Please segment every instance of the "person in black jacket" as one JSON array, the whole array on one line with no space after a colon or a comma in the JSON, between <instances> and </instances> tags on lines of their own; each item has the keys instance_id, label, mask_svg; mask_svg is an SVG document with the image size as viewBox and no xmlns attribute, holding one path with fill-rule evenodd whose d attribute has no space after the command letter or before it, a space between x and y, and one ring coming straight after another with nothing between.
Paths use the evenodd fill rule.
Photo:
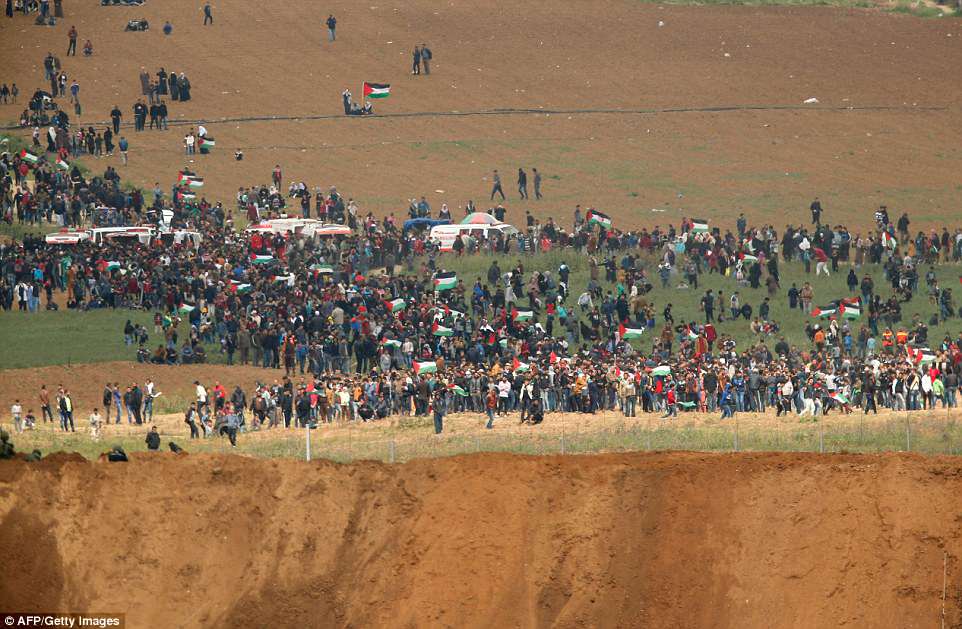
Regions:
<instances>
[{"instance_id":1,"label":"person in black jacket","mask_svg":"<svg viewBox=\"0 0 962 629\"><path fill-rule=\"evenodd\" d=\"M141 411L143 402L143 393L137 384L134 382L130 390L130 409L133 414L135 423L141 425L143 422Z\"/></svg>"},{"instance_id":2,"label":"person in black jacket","mask_svg":"<svg viewBox=\"0 0 962 629\"><path fill-rule=\"evenodd\" d=\"M113 133L115 134L119 133L120 126L122 115L121 111L116 104L110 114L112 121L113 129Z\"/></svg>"},{"instance_id":3,"label":"person in black jacket","mask_svg":"<svg viewBox=\"0 0 962 629\"><path fill-rule=\"evenodd\" d=\"M161 440L158 432L156 426L152 426L150 430L146 435L145 442L149 451L158 451L160 447Z\"/></svg>"}]
</instances>

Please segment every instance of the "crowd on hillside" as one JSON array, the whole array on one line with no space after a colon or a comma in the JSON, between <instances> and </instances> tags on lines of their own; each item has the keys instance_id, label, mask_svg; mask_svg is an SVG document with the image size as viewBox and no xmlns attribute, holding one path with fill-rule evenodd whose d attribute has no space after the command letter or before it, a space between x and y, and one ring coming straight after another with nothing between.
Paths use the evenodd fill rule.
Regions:
<instances>
[{"instance_id":1,"label":"crowd on hillside","mask_svg":"<svg viewBox=\"0 0 962 629\"><path fill-rule=\"evenodd\" d=\"M776 406L780 412L886 407L913 409L955 404L962 339L928 339L929 320L902 317L902 305L924 291L938 307L937 320L956 316L951 294L925 266L962 258L962 230L910 234L908 215L891 222L884 207L876 213L877 229L866 235L823 223L820 203L812 203L812 226L750 227L742 215L730 231L691 218L665 227L620 230L602 213L575 207L571 228L526 216L518 236L456 239L452 256L486 251L517 255L517 263L503 269L495 257L482 278L456 278L424 231L404 230L393 215L379 220L336 190L297 184L284 189L279 166L272 174L272 184L239 189L237 202L252 221L314 209L324 220L350 226L350 235L307 238L235 230L232 212L196 197L184 172L168 193L158 186L149 205L140 192L122 190L113 170L92 178L6 153L0 161L3 212L6 220L25 223L52 219L63 225L158 223L166 212L171 226L203 233L203 242L153 246L133 240L55 246L33 237L0 249L0 307L28 311L57 307L57 292L68 309L133 308L155 312L153 329L128 324L123 335L141 362L172 364L208 361L207 347L215 347L226 361L284 370L285 382L248 393L248 399L296 420L370 419L395 414L467 410L497 415L520 409L525 419L556 411L592 412L617 407L630 416L638 410L673 415L680 409L722 410L725 415ZM758 305L710 288L702 295L698 312L674 312L670 304L654 304L648 294L655 282L699 291L715 273L734 277L745 295L764 289ZM807 347L790 346L769 314L769 300L781 297L811 315ZM588 286L572 293L569 267L532 271L529 254L560 249L581 252L587 261ZM751 320L756 342L740 348L721 323L739 317ZM817 295L819 276L847 271L850 295ZM782 286L782 264L798 264L814 275L801 286ZM861 264L882 264L885 279L855 275ZM31 193L25 183L29 174L37 182Z\"/></svg>"}]
</instances>

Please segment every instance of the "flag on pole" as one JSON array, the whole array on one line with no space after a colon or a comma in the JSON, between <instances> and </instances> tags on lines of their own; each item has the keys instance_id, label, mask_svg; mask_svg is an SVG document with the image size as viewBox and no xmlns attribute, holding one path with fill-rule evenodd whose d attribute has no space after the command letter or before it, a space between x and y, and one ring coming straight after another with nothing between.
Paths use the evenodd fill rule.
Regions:
<instances>
[{"instance_id":1,"label":"flag on pole","mask_svg":"<svg viewBox=\"0 0 962 629\"><path fill-rule=\"evenodd\" d=\"M178 307L178 312L182 314L188 314L196 309L194 306L186 304L181 304L179 308Z\"/></svg>"},{"instance_id":2,"label":"flag on pole","mask_svg":"<svg viewBox=\"0 0 962 629\"><path fill-rule=\"evenodd\" d=\"M199 138L198 143L199 149L202 154L206 154L210 152L215 146L215 142L213 138L206 137L202 138Z\"/></svg>"},{"instance_id":3,"label":"flag on pole","mask_svg":"<svg viewBox=\"0 0 962 629\"><path fill-rule=\"evenodd\" d=\"M691 231L694 233L707 233L709 228L708 225L708 221L704 219L692 219L692 226Z\"/></svg>"},{"instance_id":4,"label":"flag on pole","mask_svg":"<svg viewBox=\"0 0 962 629\"><path fill-rule=\"evenodd\" d=\"M441 325L435 322L432 327L432 332L434 336L438 336L447 337L453 336L454 332L452 329Z\"/></svg>"},{"instance_id":5,"label":"flag on pole","mask_svg":"<svg viewBox=\"0 0 962 629\"><path fill-rule=\"evenodd\" d=\"M836 304L833 303L822 307L817 307L813 308L812 312L812 316L818 318L828 318L836 315L838 311L838 308Z\"/></svg>"},{"instance_id":6,"label":"flag on pole","mask_svg":"<svg viewBox=\"0 0 962 629\"><path fill-rule=\"evenodd\" d=\"M455 288L457 284L457 275L453 272L446 272L442 273L436 274L433 280L434 290L438 292L450 290Z\"/></svg>"},{"instance_id":7,"label":"flag on pole","mask_svg":"<svg viewBox=\"0 0 962 629\"><path fill-rule=\"evenodd\" d=\"M198 189L203 187L204 183L203 178L195 178L187 182L189 187L193 189Z\"/></svg>"},{"instance_id":8,"label":"flag on pole","mask_svg":"<svg viewBox=\"0 0 962 629\"><path fill-rule=\"evenodd\" d=\"M399 298L389 301L385 302L389 311L393 313L399 312L405 309L407 304L406 304L405 300Z\"/></svg>"},{"instance_id":9,"label":"flag on pole","mask_svg":"<svg viewBox=\"0 0 962 629\"><path fill-rule=\"evenodd\" d=\"M460 396L467 397L468 393L463 388L456 384L449 384L448 386L449 390L456 394Z\"/></svg>"},{"instance_id":10,"label":"flag on pole","mask_svg":"<svg viewBox=\"0 0 962 629\"><path fill-rule=\"evenodd\" d=\"M118 261L108 261L106 265L106 270L109 271L113 271L119 269L120 269L121 265Z\"/></svg>"},{"instance_id":11,"label":"flag on pole","mask_svg":"<svg viewBox=\"0 0 962 629\"><path fill-rule=\"evenodd\" d=\"M58 158L56 164L58 167L64 170L69 170L70 167L68 162L60 158Z\"/></svg>"},{"instance_id":12,"label":"flag on pole","mask_svg":"<svg viewBox=\"0 0 962 629\"><path fill-rule=\"evenodd\" d=\"M334 269L331 265L315 264L309 268L319 274L334 274Z\"/></svg>"},{"instance_id":13,"label":"flag on pole","mask_svg":"<svg viewBox=\"0 0 962 629\"><path fill-rule=\"evenodd\" d=\"M269 255L252 255L251 260L253 264L268 264L274 261L273 256Z\"/></svg>"},{"instance_id":14,"label":"flag on pole","mask_svg":"<svg viewBox=\"0 0 962 629\"><path fill-rule=\"evenodd\" d=\"M671 374L671 367L667 365L660 365L660 366L653 368L651 372L653 376L666 376Z\"/></svg>"},{"instance_id":15,"label":"flag on pole","mask_svg":"<svg viewBox=\"0 0 962 629\"><path fill-rule=\"evenodd\" d=\"M231 286L232 291L236 294L241 295L249 293L252 289L252 285L248 283L232 283Z\"/></svg>"},{"instance_id":16,"label":"flag on pole","mask_svg":"<svg viewBox=\"0 0 962 629\"><path fill-rule=\"evenodd\" d=\"M855 305L849 304L847 305L843 302L839 307L838 311L843 318L851 320L858 319L861 315L861 310L860 305Z\"/></svg>"},{"instance_id":17,"label":"flag on pole","mask_svg":"<svg viewBox=\"0 0 962 629\"><path fill-rule=\"evenodd\" d=\"M37 164L40 158L29 152L25 149L23 149L20 154L21 160L33 165Z\"/></svg>"},{"instance_id":18,"label":"flag on pole","mask_svg":"<svg viewBox=\"0 0 962 629\"><path fill-rule=\"evenodd\" d=\"M391 348L395 349L399 349L402 345L401 341L394 339L384 339L382 342L382 346Z\"/></svg>"},{"instance_id":19,"label":"flag on pole","mask_svg":"<svg viewBox=\"0 0 962 629\"><path fill-rule=\"evenodd\" d=\"M515 373L522 372L526 372L530 370L530 366L528 363L524 363L515 358L512 364L512 371L517 372Z\"/></svg>"},{"instance_id":20,"label":"flag on pole","mask_svg":"<svg viewBox=\"0 0 962 629\"><path fill-rule=\"evenodd\" d=\"M363 82L363 98L385 98L389 96L391 87L390 84L377 83Z\"/></svg>"},{"instance_id":21,"label":"flag on pole","mask_svg":"<svg viewBox=\"0 0 962 629\"><path fill-rule=\"evenodd\" d=\"M845 395L840 392L836 391L829 396L837 402L843 405L849 404L849 400Z\"/></svg>"},{"instance_id":22,"label":"flag on pole","mask_svg":"<svg viewBox=\"0 0 962 629\"><path fill-rule=\"evenodd\" d=\"M619 334L622 340L629 340L639 338L641 337L644 331L644 328L627 328L624 324L620 324L619 329Z\"/></svg>"},{"instance_id":23,"label":"flag on pole","mask_svg":"<svg viewBox=\"0 0 962 629\"><path fill-rule=\"evenodd\" d=\"M181 170L178 174L178 184L184 184L188 183L192 180L196 180L203 181L203 178L197 176L193 174Z\"/></svg>"},{"instance_id":24,"label":"flag on pole","mask_svg":"<svg viewBox=\"0 0 962 629\"><path fill-rule=\"evenodd\" d=\"M587 220L589 225L599 225L606 229L612 228L612 219L607 215L591 208L586 215Z\"/></svg>"},{"instance_id":25,"label":"flag on pole","mask_svg":"<svg viewBox=\"0 0 962 629\"><path fill-rule=\"evenodd\" d=\"M530 321L533 317L533 311L527 310L520 311L516 309L513 309L511 315L513 321L518 322Z\"/></svg>"},{"instance_id":26,"label":"flag on pole","mask_svg":"<svg viewBox=\"0 0 962 629\"><path fill-rule=\"evenodd\" d=\"M417 376L423 373L437 373L437 367L436 363L432 361L426 362L420 362L414 361L413 364L414 371Z\"/></svg>"},{"instance_id":27,"label":"flag on pole","mask_svg":"<svg viewBox=\"0 0 962 629\"><path fill-rule=\"evenodd\" d=\"M739 257L744 263L757 263L758 261L757 256L749 254L741 253Z\"/></svg>"},{"instance_id":28,"label":"flag on pole","mask_svg":"<svg viewBox=\"0 0 962 629\"><path fill-rule=\"evenodd\" d=\"M883 231L881 238L882 245L887 248L894 250L897 246L897 240L887 231Z\"/></svg>"}]
</instances>

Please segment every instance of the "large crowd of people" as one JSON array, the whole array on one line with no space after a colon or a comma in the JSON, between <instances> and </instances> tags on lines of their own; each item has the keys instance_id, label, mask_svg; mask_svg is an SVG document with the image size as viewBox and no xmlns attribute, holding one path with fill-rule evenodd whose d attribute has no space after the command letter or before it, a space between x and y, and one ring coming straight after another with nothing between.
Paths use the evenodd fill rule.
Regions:
<instances>
[{"instance_id":1,"label":"large crowd of people","mask_svg":"<svg viewBox=\"0 0 962 629\"><path fill-rule=\"evenodd\" d=\"M877 229L863 235L823 223L820 203L812 203L813 224L754 228L740 215L732 231L693 218L665 227L618 230L603 213L576 207L570 228L527 215L518 235L457 238L452 252L442 255L424 232L405 231L393 215L378 220L336 190L291 183L285 191L279 166L270 184L238 189L237 206L254 223L284 214L310 215L312 200L316 217L351 228L348 235L306 237L235 229L234 212L193 192L197 174L181 172L169 193L158 185L151 195L123 190L114 170L87 179L75 168L63 169L23 152L0 158L3 217L9 222L71 226L160 224L201 233L203 240L158 244L134 238L60 245L29 237L0 249L0 307L31 312L64 304L68 309L129 308L155 312L153 329L128 323L123 335L140 362L163 364L205 362L212 347L227 364L252 364L284 371L283 380L247 393L242 404L223 396L194 412L252 409L252 425L239 415L240 427L462 411L501 415L520 409L524 420L557 411L589 413L617 407L629 417L640 411L672 416L680 410L793 412L888 408L912 410L955 404L962 339L928 339L929 320L903 318L902 305L924 290L939 307L935 322L956 316L951 294L925 266L962 258L962 230L910 234L907 214L891 222L884 207L876 213ZM734 277L745 294L766 295L756 309L735 294L706 289L697 312L673 312L671 304L655 304L648 294L655 284L682 283L696 291L715 273ZM768 301L782 295L810 316L807 347L789 344L769 314ZM588 286L573 292L567 265L545 270L531 256L553 250L574 250L588 259ZM517 254L513 266L501 268L511 257L493 255L484 278L459 278L444 268L446 256ZM820 276L847 271L851 295L821 301L814 295ZM740 347L720 323L739 316L751 320L756 342ZM781 286L780 265L795 264L814 274L803 286ZM885 279L855 275L863 263L881 264Z\"/></svg>"}]
</instances>

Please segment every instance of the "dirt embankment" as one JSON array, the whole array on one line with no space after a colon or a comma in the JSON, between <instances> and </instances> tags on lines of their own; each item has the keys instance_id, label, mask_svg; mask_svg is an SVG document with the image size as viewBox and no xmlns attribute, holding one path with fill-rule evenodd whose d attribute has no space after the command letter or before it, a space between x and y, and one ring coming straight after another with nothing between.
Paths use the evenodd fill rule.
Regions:
<instances>
[{"instance_id":1,"label":"dirt embankment","mask_svg":"<svg viewBox=\"0 0 962 629\"><path fill-rule=\"evenodd\" d=\"M958 569L962 464L956 459L925 459L913 456L717 455L676 453L544 458L480 455L396 465L313 463L214 456L138 456L129 464L90 463L60 454L38 464L0 463L0 550L6 573L0 584L0 609L126 612L129 626L392 626L903 627L938 626L942 607L943 559L947 555L947 626L959 625L962 573Z\"/></svg>"}]
</instances>

